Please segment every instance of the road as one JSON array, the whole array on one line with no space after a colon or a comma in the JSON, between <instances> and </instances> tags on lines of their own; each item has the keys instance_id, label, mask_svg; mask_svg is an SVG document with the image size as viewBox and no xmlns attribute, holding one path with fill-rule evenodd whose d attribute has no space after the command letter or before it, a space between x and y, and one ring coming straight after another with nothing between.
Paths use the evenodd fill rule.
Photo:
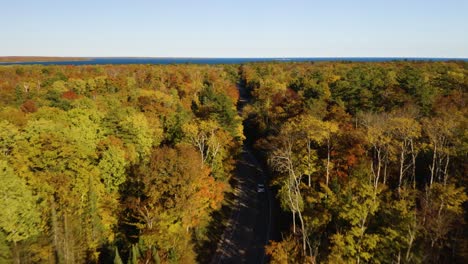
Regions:
<instances>
[{"instance_id":1,"label":"road","mask_svg":"<svg viewBox=\"0 0 468 264\"><path fill-rule=\"evenodd\" d=\"M245 144L242 151L241 158L237 163L234 179L234 204L225 230L218 244L217 250L212 259L211 264L230 263L263 263L267 262L267 257L265 256L264 247L271 238L271 233L273 221L272 216L272 207L273 199L271 191L267 184L267 175L263 170L261 165L253 154L248 144ZM241 103L239 107L239 114L241 114L243 105L247 102L241 91ZM265 192L258 192L257 189L258 184L265 184Z\"/></svg>"},{"instance_id":2,"label":"road","mask_svg":"<svg viewBox=\"0 0 468 264\"><path fill-rule=\"evenodd\" d=\"M266 259L264 252L264 247L270 238L271 226L271 194L267 187L264 193L257 192L257 184L262 183L266 185L266 178L259 164L249 149L244 147L242 158L238 163L236 170L236 182L234 187L235 199L235 204L233 209L227 226L220 242L212 263L216 264L221 263L265 263Z\"/></svg>"}]
</instances>

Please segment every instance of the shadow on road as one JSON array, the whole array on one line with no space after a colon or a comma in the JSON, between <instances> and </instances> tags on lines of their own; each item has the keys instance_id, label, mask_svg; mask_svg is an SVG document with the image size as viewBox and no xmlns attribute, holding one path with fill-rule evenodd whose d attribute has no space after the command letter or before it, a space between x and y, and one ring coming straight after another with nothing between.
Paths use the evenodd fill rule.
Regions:
<instances>
[{"instance_id":1,"label":"shadow on road","mask_svg":"<svg viewBox=\"0 0 468 264\"><path fill-rule=\"evenodd\" d=\"M227 194L225 203L221 210L213 213L213 219L210 225L208 235L209 241L201 245L198 249L200 253L198 261L201 263L210 263L214 264L227 263L264 263L268 260L263 249L270 239L272 239L271 232L273 223L272 214L273 195L268 185L268 178L262 166L257 160L247 142L244 147L236 165L235 176L232 178L230 183L233 188L232 192ZM240 89L241 99L238 106L239 115L242 115L242 107L248 103L245 90ZM265 192L258 192L258 184L263 184L265 187ZM218 241L217 245L212 241Z\"/></svg>"}]
</instances>

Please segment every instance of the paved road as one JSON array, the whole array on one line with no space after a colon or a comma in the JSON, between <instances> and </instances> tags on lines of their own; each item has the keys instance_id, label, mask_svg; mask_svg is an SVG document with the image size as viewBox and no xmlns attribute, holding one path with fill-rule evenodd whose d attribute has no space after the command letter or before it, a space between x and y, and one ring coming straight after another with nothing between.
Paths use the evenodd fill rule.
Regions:
<instances>
[{"instance_id":1,"label":"paved road","mask_svg":"<svg viewBox=\"0 0 468 264\"><path fill-rule=\"evenodd\" d=\"M265 192L261 193L257 192L257 184L261 183L266 185L266 177L262 170L260 165L252 154L248 147L244 147L241 160L239 161L236 169L235 198L236 203L234 207L227 227L220 242L212 263L216 264L221 263L266 263L266 258L264 252L264 247L270 238L271 218L271 194L267 187Z\"/></svg>"},{"instance_id":2,"label":"paved road","mask_svg":"<svg viewBox=\"0 0 468 264\"><path fill-rule=\"evenodd\" d=\"M252 153L252 150L245 143L241 157L237 164L234 180L234 203L227 226L218 245L216 252L211 262L212 264L231 263L263 263L268 262L264 252L264 247L271 238L272 222L272 206L273 200L271 192L267 184L267 177L263 170L261 165ZM241 115L243 106L247 103L247 99L245 95L245 91L241 89L241 98L238 110ZM265 184L265 192L257 192L257 188L258 184Z\"/></svg>"}]
</instances>

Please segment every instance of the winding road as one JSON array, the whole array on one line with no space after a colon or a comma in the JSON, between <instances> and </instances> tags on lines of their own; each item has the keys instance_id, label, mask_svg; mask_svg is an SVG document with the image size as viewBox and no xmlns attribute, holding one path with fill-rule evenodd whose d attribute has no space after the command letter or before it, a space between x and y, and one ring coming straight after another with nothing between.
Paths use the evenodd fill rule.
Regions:
<instances>
[{"instance_id":1,"label":"winding road","mask_svg":"<svg viewBox=\"0 0 468 264\"><path fill-rule=\"evenodd\" d=\"M211 264L232 263L264 263L268 261L264 249L271 237L271 233L273 221L272 216L272 207L273 199L271 191L268 186L267 175L253 153L248 144L244 144L241 158L237 163L234 181L234 204L225 230L218 244L217 250L212 259ZM239 106L239 112L241 115L243 105L247 102L247 98L240 88L241 98ZM258 192L257 189L258 184L265 184L265 192Z\"/></svg>"}]
</instances>

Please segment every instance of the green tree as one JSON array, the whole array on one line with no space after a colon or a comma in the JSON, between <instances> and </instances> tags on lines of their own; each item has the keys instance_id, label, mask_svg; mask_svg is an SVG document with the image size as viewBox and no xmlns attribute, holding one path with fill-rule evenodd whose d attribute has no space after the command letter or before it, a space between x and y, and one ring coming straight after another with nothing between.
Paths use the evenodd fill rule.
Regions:
<instances>
[{"instance_id":1,"label":"green tree","mask_svg":"<svg viewBox=\"0 0 468 264\"><path fill-rule=\"evenodd\" d=\"M378 198L373 185L368 183L363 182L357 178L352 178L337 200L338 204L334 206L338 211L337 213L339 218L347 223L344 229L331 236L332 247L329 259L329 263L353 262L360 263L360 261L368 262L373 258L376 253L377 245L382 240L378 234L367 231L371 219L378 210L380 202Z\"/></svg>"},{"instance_id":2,"label":"green tree","mask_svg":"<svg viewBox=\"0 0 468 264\"><path fill-rule=\"evenodd\" d=\"M0 179L2 183L0 186L0 206L2 209L2 216L0 219L0 224L1 232L6 234L5 240L13 244L15 262L18 263L20 262L18 250L17 246L18 242L31 238L37 235L41 232L40 214L38 209L37 198L33 196L31 191L23 180L16 175L11 167L4 160L0 159Z\"/></svg>"}]
</instances>

